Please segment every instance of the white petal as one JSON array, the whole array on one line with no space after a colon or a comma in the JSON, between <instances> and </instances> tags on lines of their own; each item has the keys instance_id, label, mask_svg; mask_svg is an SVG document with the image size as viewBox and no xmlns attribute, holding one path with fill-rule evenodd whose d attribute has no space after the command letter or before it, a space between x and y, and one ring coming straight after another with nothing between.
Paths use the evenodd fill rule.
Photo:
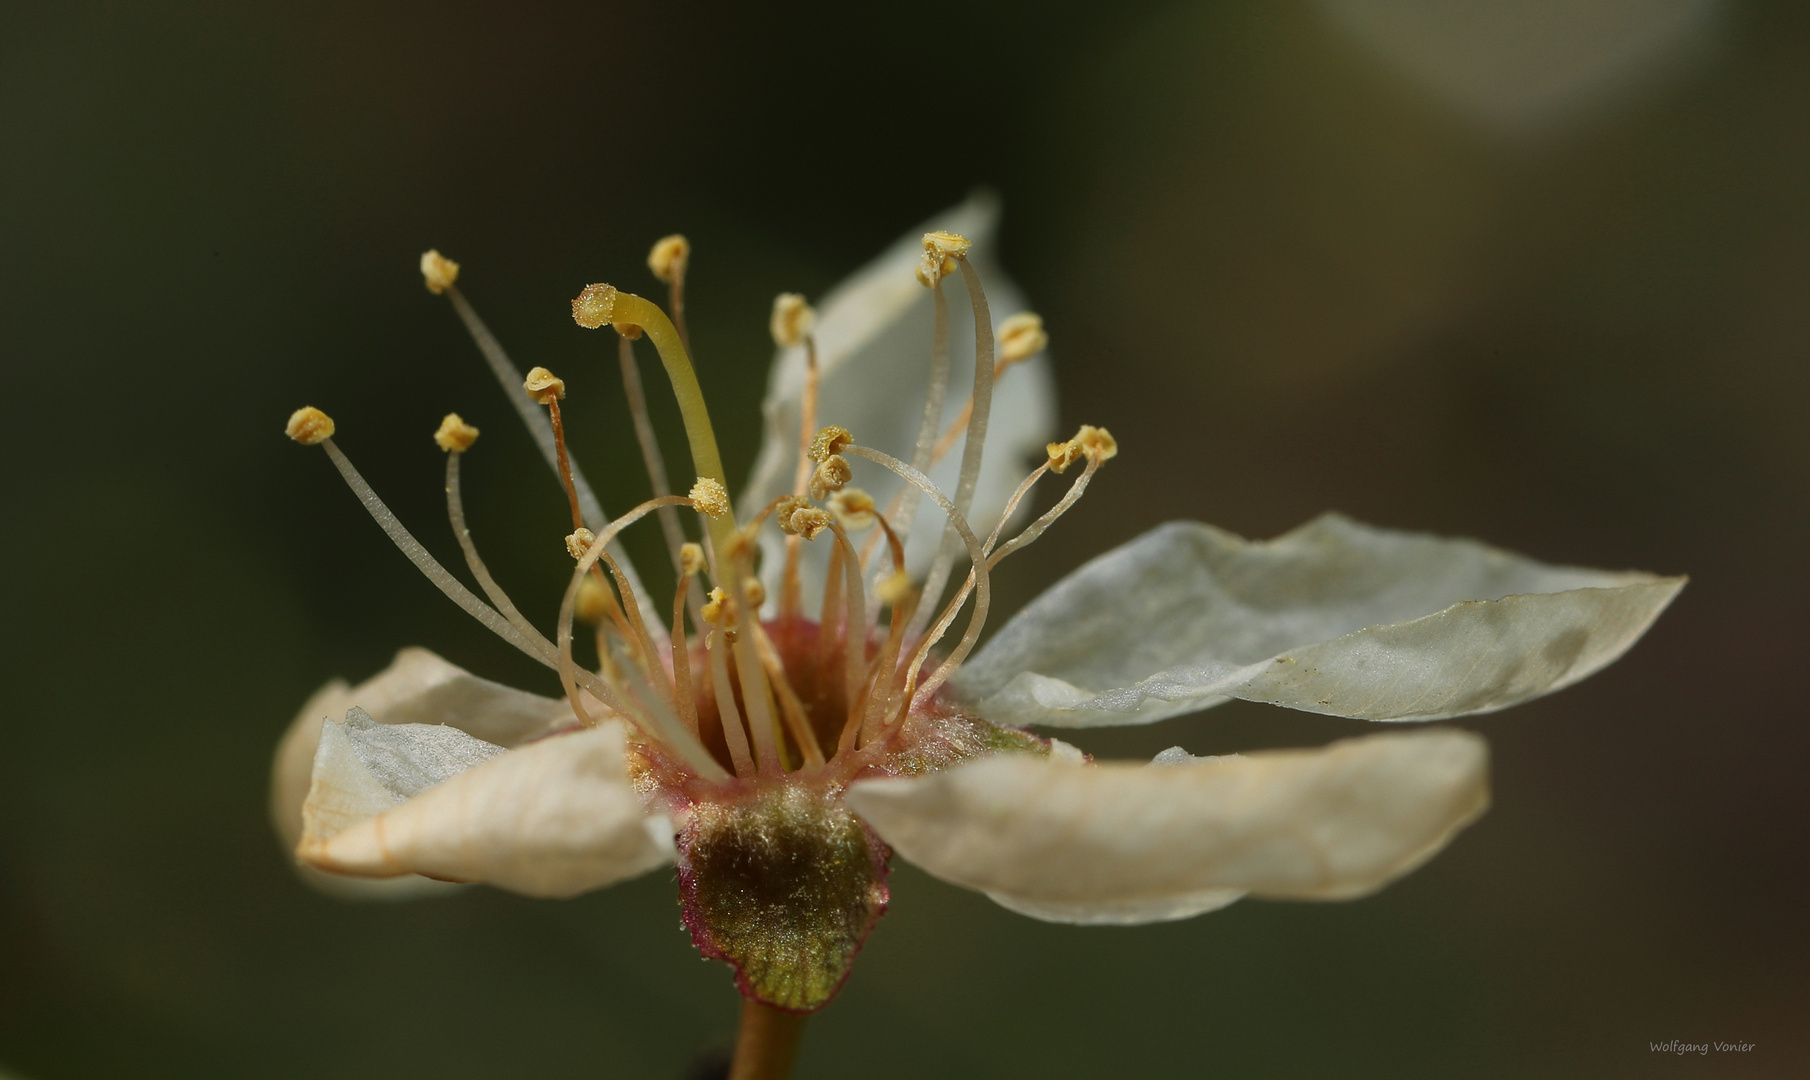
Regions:
<instances>
[{"instance_id":1,"label":"white petal","mask_svg":"<svg viewBox=\"0 0 1810 1080\"><path fill-rule=\"evenodd\" d=\"M309 790L323 722L343 716L352 703L350 686L342 679L333 679L316 691L302 706L279 742L272 764L269 808L273 824L285 847L292 850L300 838L302 830L302 807Z\"/></svg>"},{"instance_id":2,"label":"white petal","mask_svg":"<svg viewBox=\"0 0 1810 1080\"><path fill-rule=\"evenodd\" d=\"M1043 921L1079 925L1133 925L1186 919L1225 907L1247 895L1243 890L1207 889L1199 892L1154 900L1066 902L1054 901L1033 901L996 891L986 893L990 899L1013 912Z\"/></svg>"},{"instance_id":3,"label":"white petal","mask_svg":"<svg viewBox=\"0 0 1810 1080\"><path fill-rule=\"evenodd\" d=\"M959 233L973 241L971 260L982 279L995 326L1029 306L995 261L997 201L989 195L977 195L918 226L826 295L818 306L817 336L822 377L816 427L841 424L860 442L910 461L927 393L934 316L931 295L914 277L925 231L940 229ZM996 387L983 466L976 490L971 523L983 537L1028 469L1026 463L1055 435L1055 389L1046 356L1040 356L1009 369ZM805 363L802 348L777 353L763 410L766 436L741 506L750 512L791 491L798 455ZM951 423L969 400L974 370L973 319L960 276L943 284L951 317L951 369L942 425ZM946 519L927 499L921 503L907 550L908 566L921 575L932 558ZM818 606L831 540L826 536L804 546L804 595L807 612ZM867 490L884 509L901 484L893 473L856 461L855 485ZM769 596L777 598L784 539L771 528L760 535ZM962 450L959 442L929 475L947 492L955 488Z\"/></svg>"},{"instance_id":4,"label":"white petal","mask_svg":"<svg viewBox=\"0 0 1810 1080\"><path fill-rule=\"evenodd\" d=\"M1479 737L1451 729L1349 739L1317 750L1268 752L1152 769L1121 762L1075 769L1030 756L997 755L923 777L862 781L852 786L846 800L898 853L941 878L1006 898L1009 906L1066 921L1121 922L1179 917L1230 902L1240 892L1275 898L1341 899L1367 894L1426 860L1487 806L1487 749Z\"/></svg>"},{"instance_id":5,"label":"white petal","mask_svg":"<svg viewBox=\"0 0 1810 1080\"><path fill-rule=\"evenodd\" d=\"M495 744L510 746L553 731L571 721L571 712L563 702L521 691L474 676L423 648L404 648L385 670L354 688L335 678L312 695L295 717L280 742L273 760L270 813L285 848L293 852L303 833L303 805L311 787L323 720L341 718L353 704L362 707L377 722L387 724L448 724ZM297 865L304 879L318 889L352 899L400 899L452 889L449 885L418 877L364 881L320 873L305 865Z\"/></svg>"},{"instance_id":6,"label":"white petal","mask_svg":"<svg viewBox=\"0 0 1810 1080\"><path fill-rule=\"evenodd\" d=\"M1271 542L1251 542L1199 523L1170 523L1084 565L1013 617L956 675L951 689L994 723L1079 727L1150 722L1240 697L1315 712L1377 720L1428 720L1500 709L1577 682L1617 659L1643 634L1684 584L1684 578L1552 566L1470 541L1372 528L1328 514Z\"/></svg>"},{"instance_id":7,"label":"white petal","mask_svg":"<svg viewBox=\"0 0 1810 1080\"><path fill-rule=\"evenodd\" d=\"M335 835L397 805L430 786L504 753L504 749L448 726L415 724L382 725L355 705L343 721L329 720L322 725L310 788L301 810L302 833L296 850L317 848ZM453 886L415 876L383 881L359 881L322 872L300 863L309 884L348 899L401 899L445 890Z\"/></svg>"},{"instance_id":8,"label":"white petal","mask_svg":"<svg viewBox=\"0 0 1810 1080\"><path fill-rule=\"evenodd\" d=\"M303 806L312 783L313 770L324 719L343 716L351 705L354 691L343 680L334 679L315 692L303 706L280 741L273 763L270 798L271 818L286 852L293 852L303 833ZM316 890L345 899L364 900L402 900L456 891L460 886L417 877L378 880L349 878L323 872L298 862L294 867L303 880Z\"/></svg>"},{"instance_id":9,"label":"white petal","mask_svg":"<svg viewBox=\"0 0 1810 1080\"><path fill-rule=\"evenodd\" d=\"M666 817L646 815L627 775L622 724L612 721L593 729L540 740L466 770L389 809L314 843L305 838L298 856L316 867L343 874L382 877L413 873L446 880L486 883L536 897L567 897L634 876L673 860L672 826Z\"/></svg>"},{"instance_id":10,"label":"white petal","mask_svg":"<svg viewBox=\"0 0 1810 1080\"><path fill-rule=\"evenodd\" d=\"M302 835L301 807L311 785L322 720L341 718L356 704L380 724L447 724L504 748L553 731L573 718L564 702L521 691L475 676L422 648L404 648L384 671L353 688L336 678L315 692L299 711L280 742L272 765L271 816L286 846L293 848Z\"/></svg>"}]
</instances>

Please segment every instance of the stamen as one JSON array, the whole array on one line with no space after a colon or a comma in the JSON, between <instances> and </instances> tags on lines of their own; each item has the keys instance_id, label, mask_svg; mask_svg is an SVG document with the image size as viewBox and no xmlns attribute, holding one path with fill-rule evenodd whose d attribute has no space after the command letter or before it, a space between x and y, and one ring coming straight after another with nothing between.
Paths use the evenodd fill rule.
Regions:
<instances>
[{"instance_id":1,"label":"stamen","mask_svg":"<svg viewBox=\"0 0 1810 1080\"><path fill-rule=\"evenodd\" d=\"M332 441L333 421L319 410L307 406L293 414L286 429L290 437L306 445L321 445L368 513L404 555L451 600L493 632L531 657L550 667L556 667L555 654L543 637L538 640L526 636L503 616L479 599L439 564L401 523Z\"/></svg>"},{"instance_id":2,"label":"stamen","mask_svg":"<svg viewBox=\"0 0 1810 1080\"><path fill-rule=\"evenodd\" d=\"M556 469L567 495L574 529L583 528L584 521L575 486L569 460L558 401L565 396L565 383L543 367L536 367L529 372L524 381L523 388L530 398L547 407L556 453Z\"/></svg>"},{"instance_id":3,"label":"stamen","mask_svg":"<svg viewBox=\"0 0 1810 1080\"><path fill-rule=\"evenodd\" d=\"M997 340L999 355L994 367L993 377L996 383L1009 368L1037 354L1047 347L1048 339L1040 316L1026 311L1007 318L999 327ZM930 459L932 465L941 461L967 427L972 414L973 402L971 397L960 413L945 430Z\"/></svg>"},{"instance_id":4,"label":"stamen","mask_svg":"<svg viewBox=\"0 0 1810 1080\"><path fill-rule=\"evenodd\" d=\"M575 560L580 558L594 540L595 536L589 529L581 527L565 537L565 546L569 555Z\"/></svg>"},{"instance_id":5,"label":"stamen","mask_svg":"<svg viewBox=\"0 0 1810 1080\"><path fill-rule=\"evenodd\" d=\"M1007 502L1005 508L982 548L990 554L1005 526L1036 482L1051 471L1047 462L1035 469L1022 481Z\"/></svg>"},{"instance_id":6,"label":"stamen","mask_svg":"<svg viewBox=\"0 0 1810 1080\"><path fill-rule=\"evenodd\" d=\"M1051 461L1041 466L1021 483L989 537L984 549L987 553L986 566L989 572L1008 556L1034 542L1084 494L1094 474L1105 461L1116 455L1117 444L1106 430L1084 425L1076 437L1067 444L1049 444ZM1079 445L1088 464L1060 500L999 550L993 550L1004 525L1035 481L1047 472L1061 472L1056 466L1059 448L1068 462L1066 451ZM917 697L928 700L956 668L945 662L917 692ZM958 609L975 585L975 574L971 571L952 603Z\"/></svg>"},{"instance_id":7,"label":"stamen","mask_svg":"<svg viewBox=\"0 0 1810 1080\"><path fill-rule=\"evenodd\" d=\"M749 730L752 735L758 769L762 774L775 775L785 770L780 750L779 722L774 713L771 689L756 649L750 637L737 633L726 636L735 654L737 674L743 693L743 703L747 713ZM727 560L728 581L753 579L751 553L752 545L747 543L721 545L722 558ZM758 628L759 612L749 612L748 624ZM741 602L739 598L730 602L739 608Z\"/></svg>"},{"instance_id":8,"label":"stamen","mask_svg":"<svg viewBox=\"0 0 1810 1080\"><path fill-rule=\"evenodd\" d=\"M934 326L929 386L911 461L912 468L925 473L933 466L932 451L945 400L950 370L950 332L946 297L940 290L940 273L937 282L923 281L933 294ZM887 514L901 537L910 538L922 494L915 486L904 484L888 506ZM870 537L863 548L861 557L863 568L879 539L877 534Z\"/></svg>"},{"instance_id":9,"label":"stamen","mask_svg":"<svg viewBox=\"0 0 1810 1080\"><path fill-rule=\"evenodd\" d=\"M610 686L588 671L574 670L570 662L571 618L575 589L569 587L562 610L561 645L553 644L524 621L520 628L476 597L432 557L392 513L331 439L321 434L322 420L330 431L331 421L317 410L302 410L300 419L291 417L299 439L310 438L321 444L359 500L396 546L449 598L493 632L533 658L559 671L580 722L591 723L576 690L581 685L607 707L644 727L649 734L665 742L700 775L712 780L728 776L696 741L679 731L680 739L673 738L674 725L659 723L661 715L656 709L651 724L647 716L628 707ZM609 528L595 546L605 545L626 525L646 512L645 506Z\"/></svg>"},{"instance_id":10,"label":"stamen","mask_svg":"<svg viewBox=\"0 0 1810 1080\"><path fill-rule=\"evenodd\" d=\"M457 413L447 413L433 437L435 442L443 451L451 453L469 450L479 435L479 430L465 422Z\"/></svg>"},{"instance_id":11,"label":"stamen","mask_svg":"<svg viewBox=\"0 0 1810 1080\"><path fill-rule=\"evenodd\" d=\"M904 639L904 630L915 607L909 576L905 569L903 543L883 515L871 514L881 526L888 541L894 569L877 590L880 600L891 607L888 635L865 681L864 702L850 708L838 746L838 754L852 747L859 732L877 724L890 706L896 661Z\"/></svg>"},{"instance_id":12,"label":"stamen","mask_svg":"<svg viewBox=\"0 0 1810 1080\"><path fill-rule=\"evenodd\" d=\"M838 454L832 454L820 462L812 474L809 485L810 498L820 501L825 500L831 493L839 491L852 479L852 471L846 459Z\"/></svg>"},{"instance_id":13,"label":"stamen","mask_svg":"<svg viewBox=\"0 0 1810 1080\"><path fill-rule=\"evenodd\" d=\"M453 282L458 278L458 262L453 262L438 251L428 251L422 257L422 277L432 293L445 293L492 373L534 440L547 464L568 488L568 497L576 494L577 504L590 528L603 528L611 523L576 461L568 461L565 475L559 469L559 452L551 420L515 390L524 382L521 372L463 294ZM616 552L638 598L646 594L641 579L625 553Z\"/></svg>"},{"instance_id":14,"label":"stamen","mask_svg":"<svg viewBox=\"0 0 1810 1080\"><path fill-rule=\"evenodd\" d=\"M890 455L867 447L849 445L847 452L861 456L887 467L925 492L943 509L951 526L968 550L976 578L975 607L963 637L938 672L946 668L951 672L968 654L979 635L990 606L990 581L983 549L963 515L951 501L940 492L926 476ZM904 694L906 706L899 716L901 724L915 698L912 691L918 672L930 650L946 631L961 607L953 601L940 618L934 631L923 638L909 663ZM923 600L933 599L933 594L928 587L923 592ZM923 612L921 607L911 622L916 625Z\"/></svg>"},{"instance_id":15,"label":"stamen","mask_svg":"<svg viewBox=\"0 0 1810 1080\"><path fill-rule=\"evenodd\" d=\"M602 557L605 549L625 527L663 505L689 505L689 500L674 496L644 502L618 519L600 533L578 562L562 600L558 624L561 676L576 709L580 708L573 683L589 673L577 669L571 658L573 619L576 597L581 582ZM650 729L649 733L664 742L700 775L708 779L724 779L728 776L693 734L664 709L664 703L652 699L642 702L645 712L639 717ZM625 607L631 592L623 585Z\"/></svg>"},{"instance_id":16,"label":"stamen","mask_svg":"<svg viewBox=\"0 0 1810 1080\"><path fill-rule=\"evenodd\" d=\"M463 510L460 471L462 451L452 450L447 455L445 486L449 522L465 556L468 567L491 602L510 624L530 640L538 640L545 645L548 656L556 651L521 613L491 574L478 552L471 536ZM450 413L442 425L442 432L456 416Z\"/></svg>"},{"instance_id":17,"label":"stamen","mask_svg":"<svg viewBox=\"0 0 1810 1080\"><path fill-rule=\"evenodd\" d=\"M457 264L444 259L435 251L423 256L424 277L430 291L445 293L513 406L550 467L557 473L557 455L549 419L516 391L523 384L523 376L454 283L448 279L437 288L435 278L428 273L429 255L454 268L453 277L457 275ZM593 529L604 528L609 522L581 470L573 463L572 476L586 520Z\"/></svg>"},{"instance_id":18,"label":"stamen","mask_svg":"<svg viewBox=\"0 0 1810 1080\"><path fill-rule=\"evenodd\" d=\"M993 386L994 346L990 311L977 274L967 260L957 255L969 294L973 313L976 353L974 382L970 399L971 409L957 487L952 502L964 518L970 511L982 461L982 453L989 421ZM926 577L923 589L925 601L920 607L908 632L908 637L921 631L929 613L945 587L959 548L959 540L952 526L946 526L938 553ZM930 233L925 239L926 251L952 249L954 245Z\"/></svg>"},{"instance_id":19,"label":"stamen","mask_svg":"<svg viewBox=\"0 0 1810 1080\"><path fill-rule=\"evenodd\" d=\"M593 575L587 577L580 587L575 609L577 620L595 625L612 616L616 608L614 592L597 577Z\"/></svg>"},{"instance_id":20,"label":"stamen","mask_svg":"<svg viewBox=\"0 0 1810 1080\"><path fill-rule=\"evenodd\" d=\"M820 382L820 374L814 337L811 332L816 315L801 295L787 293L776 298L771 323L772 334L778 347L789 348L802 343L805 350L806 372L801 404L800 451L793 490L795 496L802 497L806 494L811 473L810 450L815 429ZM785 543L785 563L783 568L780 610L783 617L796 617L800 606L802 589L798 573L803 540L795 534L789 534Z\"/></svg>"},{"instance_id":21,"label":"stamen","mask_svg":"<svg viewBox=\"0 0 1810 1080\"><path fill-rule=\"evenodd\" d=\"M690 246L686 237L680 234L671 234L656 242L650 251L647 264L657 279L669 286L669 306L672 312L672 319L685 346L689 349L689 338L684 316L684 283L689 261Z\"/></svg>"},{"instance_id":22,"label":"stamen","mask_svg":"<svg viewBox=\"0 0 1810 1080\"><path fill-rule=\"evenodd\" d=\"M1075 436L1065 443L1051 443L1046 447L1052 472L1062 473L1077 459L1084 456L1091 460L1097 459L1103 461L1117 456L1117 442L1106 429L1088 425L1082 425Z\"/></svg>"},{"instance_id":23,"label":"stamen","mask_svg":"<svg viewBox=\"0 0 1810 1080\"><path fill-rule=\"evenodd\" d=\"M1051 509L1034 521L997 552L992 551L992 545L998 534L997 528L988 543L990 569L1009 555L1031 544L1084 494L1094 474L1105 461L1117 455L1117 443L1105 430L1084 425L1074 441L1086 442L1090 448L1085 451L1086 465L1069 490ZM1061 472L1052 463L1042 467Z\"/></svg>"},{"instance_id":24,"label":"stamen","mask_svg":"<svg viewBox=\"0 0 1810 1080\"><path fill-rule=\"evenodd\" d=\"M779 749L778 731L769 705L767 684L763 672L758 680L751 679L743 666L749 663L759 663L759 658L743 637L740 605L737 599L719 585L711 590L709 602L704 605L704 619L717 628L716 634L735 652L737 672L743 693L743 703L748 713L748 730L751 735L757 771L764 775L776 775L785 770ZM719 564L719 581L724 568L731 574L746 573L746 555L726 555L727 568ZM713 674L717 662L725 650L715 648L712 652ZM751 622L758 624L758 614Z\"/></svg>"},{"instance_id":25,"label":"stamen","mask_svg":"<svg viewBox=\"0 0 1810 1080\"><path fill-rule=\"evenodd\" d=\"M329 439L336 431L336 425L328 415L314 406L306 406L295 411L286 423L285 434L302 445L313 446Z\"/></svg>"},{"instance_id":26,"label":"stamen","mask_svg":"<svg viewBox=\"0 0 1810 1080\"><path fill-rule=\"evenodd\" d=\"M819 430L812 438L806 454L811 461L821 463L839 452L853 441L853 436L848 430L836 425L830 425Z\"/></svg>"},{"instance_id":27,"label":"stamen","mask_svg":"<svg viewBox=\"0 0 1810 1080\"><path fill-rule=\"evenodd\" d=\"M702 548L694 543L686 543L681 547L678 565L678 575L672 607L671 630L669 637L674 690L681 718L695 735L700 733L700 723L696 708L695 693L690 671L690 646L685 630L685 613L688 599L694 592L695 577L703 562ZM701 611L694 616L702 630Z\"/></svg>"},{"instance_id":28,"label":"stamen","mask_svg":"<svg viewBox=\"0 0 1810 1080\"><path fill-rule=\"evenodd\" d=\"M882 603L894 607L901 606L913 593L910 575L901 569L885 576L880 579L876 590L878 598Z\"/></svg>"},{"instance_id":29,"label":"stamen","mask_svg":"<svg viewBox=\"0 0 1810 1080\"><path fill-rule=\"evenodd\" d=\"M866 688L866 700L859 709L851 709L838 744L838 755L854 748L858 739L865 735L870 739L878 734L895 698L895 687L898 680L897 661L904 642L904 630L920 598L910 587L908 577L901 571L889 577L889 581L904 580L903 593L893 600L888 637L873 666Z\"/></svg>"},{"instance_id":30,"label":"stamen","mask_svg":"<svg viewBox=\"0 0 1810 1080\"><path fill-rule=\"evenodd\" d=\"M825 683L829 677L834 657L835 629L847 610L842 601L842 592L845 575L843 567L843 553L840 545L833 545L830 550L819 620L819 631L817 643L817 670L819 683Z\"/></svg>"},{"instance_id":31,"label":"stamen","mask_svg":"<svg viewBox=\"0 0 1810 1080\"><path fill-rule=\"evenodd\" d=\"M782 348L793 348L802 344L814 327L815 313L803 295L795 293L782 293L775 298L770 323L770 330L776 345Z\"/></svg>"},{"instance_id":32,"label":"stamen","mask_svg":"<svg viewBox=\"0 0 1810 1080\"><path fill-rule=\"evenodd\" d=\"M858 557L841 524L832 520L826 524L834 533L842 558L844 603L846 608L846 618L843 641L844 657L845 701L851 713L856 709L865 674L867 659L868 630L865 599Z\"/></svg>"},{"instance_id":33,"label":"stamen","mask_svg":"<svg viewBox=\"0 0 1810 1080\"><path fill-rule=\"evenodd\" d=\"M999 355L998 362L1002 365L1016 364L1028 359L1047 348L1048 336L1041 316L1029 311L1015 314L1002 321L997 336Z\"/></svg>"},{"instance_id":34,"label":"stamen","mask_svg":"<svg viewBox=\"0 0 1810 1080\"><path fill-rule=\"evenodd\" d=\"M850 532L861 532L873 527L880 516L870 495L859 488L846 487L828 499L828 508ZM890 535L892 531L889 524L886 531Z\"/></svg>"},{"instance_id":35,"label":"stamen","mask_svg":"<svg viewBox=\"0 0 1810 1080\"><path fill-rule=\"evenodd\" d=\"M727 668L727 653L730 647L725 643L722 647L710 648L707 639L707 651L711 672L713 693L717 706L719 719L736 774L742 777L752 775L756 770L740 715L735 703ZM725 632L712 630L713 635Z\"/></svg>"},{"instance_id":36,"label":"stamen","mask_svg":"<svg viewBox=\"0 0 1810 1080\"><path fill-rule=\"evenodd\" d=\"M567 549L574 559L579 559L594 538L594 533L583 525L583 518L565 438L559 400L564 398L566 391L565 383L545 368L536 366L524 378L523 389L530 398L547 407L556 453L556 468L568 498L568 505L575 531L567 537ZM647 628L634 618L624 621L624 612L637 606L636 588L639 582L630 575L623 587L626 596L622 605L612 606L611 615L622 635L629 640L648 639ZM620 578L625 572L613 557L606 555L603 560L613 576ZM643 663L652 664L652 655L643 655ZM601 569L594 569L594 573L601 575ZM600 653L607 655L607 650L600 648Z\"/></svg>"},{"instance_id":37,"label":"stamen","mask_svg":"<svg viewBox=\"0 0 1810 1080\"><path fill-rule=\"evenodd\" d=\"M599 556L599 561L606 567L616 582L622 608L627 620L630 640L634 642L640 657L640 666L651 678L656 672L664 676L664 669L658 658L658 651L653 642L632 591L628 587L620 567L606 551Z\"/></svg>"},{"instance_id":38,"label":"stamen","mask_svg":"<svg viewBox=\"0 0 1810 1080\"><path fill-rule=\"evenodd\" d=\"M460 270L459 264L446 258L433 248L421 255L420 268L423 275L425 284L429 291L437 295L453 287Z\"/></svg>"}]
</instances>

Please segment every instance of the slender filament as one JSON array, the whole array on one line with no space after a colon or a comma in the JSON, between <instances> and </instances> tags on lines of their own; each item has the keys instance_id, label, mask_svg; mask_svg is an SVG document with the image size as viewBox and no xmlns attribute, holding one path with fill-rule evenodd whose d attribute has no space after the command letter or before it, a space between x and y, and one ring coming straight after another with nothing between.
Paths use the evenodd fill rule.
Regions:
<instances>
[{"instance_id":1,"label":"slender filament","mask_svg":"<svg viewBox=\"0 0 1810 1080\"><path fill-rule=\"evenodd\" d=\"M957 487L952 501L957 513L965 518L970 510L981 467L985 439L989 423L995 362L994 340L989 307L977 273L964 258L960 264L973 311L976 356L970 415ZM925 600L908 631L908 637L920 630L945 586L962 542L951 521L924 584Z\"/></svg>"}]
</instances>

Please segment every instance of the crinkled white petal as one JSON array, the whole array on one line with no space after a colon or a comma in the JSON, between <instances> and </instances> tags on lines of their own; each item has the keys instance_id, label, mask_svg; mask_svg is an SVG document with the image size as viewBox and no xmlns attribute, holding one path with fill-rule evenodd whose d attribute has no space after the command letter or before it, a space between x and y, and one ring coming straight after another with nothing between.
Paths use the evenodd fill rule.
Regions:
<instances>
[{"instance_id":1,"label":"crinkled white petal","mask_svg":"<svg viewBox=\"0 0 1810 1080\"><path fill-rule=\"evenodd\" d=\"M923 223L832 290L818 304L816 333L822 377L816 427L841 424L862 444L911 460L928 388L934 318L932 296L915 278L924 232L945 229L974 241L970 258L985 287L994 326L1029 306L996 262L997 199L981 193ZM977 484L971 525L985 536L1034 458L1056 434L1055 391L1046 355L1041 355L1009 368L996 385L982 470ZM806 372L803 348L778 351L763 408L765 431L762 448L740 506L749 514L792 489L799 452L801 399ZM951 365L941 429L955 420L971 394L975 356L971 307L960 273L943 282L950 315ZM927 498L921 502L907 549L907 565L922 576L934 555L946 518ZM803 600L809 612L819 605L831 538L827 534L804 546ZM893 473L857 460L854 484L870 493L883 510L902 484ZM760 534L768 595L776 601L783 562L783 536L771 528ZM930 475L945 492L955 490L963 446L959 440Z\"/></svg>"},{"instance_id":2,"label":"crinkled white petal","mask_svg":"<svg viewBox=\"0 0 1810 1080\"><path fill-rule=\"evenodd\" d=\"M505 753L505 748L476 738L450 726L418 724L379 725L363 709L351 707L343 721L327 720L322 726L309 793L302 807L303 832L298 847L315 848L340 832L397 805L439 783Z\"/></svg>"},{"instance_id":3,"label":"crinkled white petal","mask_svg":"<svg viewBox=\"0 0 1810 1080\"><path fill-rule=\"evenodd\" d=\"M330 833L312 817L297 855L312 866L337 873L373 877L417 874L442 880L485 883L536 897L568 897L644 873L673 859L672 825L665 816L647 816L627 774L623 726L614 720L592 729L544 739L478 763L370 816ZM319 767L310 807L320 798L339 813L393 799L394 790L385 784L396 777L425 778L437 767L428 757L449 753L443 743L431 751L402 752L409 765L380 776L378 770L366 769L367 782L327 796L322 785L343 774ZM323 740L322 757L358 750L348 738L344 752L335 748L331 730ZM400 744L390 740L383 748L394 751Z\"/></svg>"},{"instance_id":4,"label":"crinkled white petal","mask_svg":"<svg viewBox=\"0 0 1810 1080\"><path fill-rule=\"evenodd\" d=\"M1198 522L1166 524L1084 565L1017 614L952 679L952 691L992 722L1077 727L1145 723L1242 697L1314 712L1376 720L1431 720L1504 708L1577 682L1615 660L1641 636L1683 586L1685 578L1551 566L1471 541L1374 528L1327 514L1271 542L1251 542Z\"/></svg>"},{"instance_id":5,"label":"crinkled white petal","mask_svg":"<svg viewBox=\"0 0 1810 1080\"><path fill-rule=\"evenodd\" d=\"M380 724L446 724L505 748L551 732L573 720L566 704L479 678L422 648L403 648L386 669L354 688L336 678L314 693L297 714L279 744L273 761L270 807L273 822L286 849L293 850L303 836L302 807L311 787L323 720L342 718L356 704ZM299 868L310 885L341 896L364 899L397 899L446 890L451 886L423 879L357 880L319 873L304 865Z\"/></svg>"},{"instance_id":6,"label":"crinkled white petal","mask_svg":"<svg viewBox=\"0 0 1810 1080\"><path fill-rule=\"evenodd\" d=\"M1222 906L1243 893L1272 898L1343 899L1370 893L1426 860L1487 806L1487 747L1474 734L1444 729L1368 736L1317 749L1255 753L1152 768L1122 762L1074 768L1027 755L995 755L923 777L858 781L846 800L899 854L941 878L989 893L1016 910L1061 921L1130 922L1176 918Z\"/></svg>"}]
</instances>

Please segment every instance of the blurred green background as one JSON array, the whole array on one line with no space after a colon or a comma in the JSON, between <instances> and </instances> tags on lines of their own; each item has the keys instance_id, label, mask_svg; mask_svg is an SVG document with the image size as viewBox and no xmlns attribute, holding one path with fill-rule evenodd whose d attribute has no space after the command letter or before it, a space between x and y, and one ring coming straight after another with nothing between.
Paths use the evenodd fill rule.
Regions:
<instances>
[{"instance_id":1,"label":"blurred green background","mask_svg":"<svg viewBox=\"0 0 1810 1080\"><path fill-rule=\"evenodd\" d=\"M266 824L268 755L303 697L331 675L363 679L407 643L546 694L556 683L451 607L388 546L322 459L280 435L295 405L330 409L348 450L416 532L445 553L438 453L425 436L448 408L495 433L467 491L500 573L546 614L565 578L562 502L445 303L422 290L415 258L432 245L464 263L463 288L521 362L549 364L572 382L577 446L611 507L642 498L628 433L606 355L568 320L566 301L590 280L653 290L641 260L653 238L680 229L695 242L690 316L733 478L751 465L773 293L819 293L906 228L982 183L1004 196L1003 258L1050 323L1065 422L1109 425L1125 449L1075 514L1004 573L1006 611L1104 547L1178 516L1269 537L1332 507L1377 524L1475 536L1552 561L1693 574L1682 598L1625 660L1574 689L1471 724L1493 743L1495 808L1431 864L1372 899L1324 905L1246 902L1193 921L1126 930L1044 926L899 866L892 905L842 997L810 1025L799 1076L1497 1077L1800 1076L1810 1071L1804 662L1810 330L1810 8L1797 3L1594 0L1560 3L1051 1L1040 5L9 3L0 8L0 342L4 342L5 664L0 742L0 1067L31 1077L674 1077L733 1032L736 999L725 968L700 961L680 929L669 873L569 902L532 902L483 888L416 905L349 906L303 888ZM1078 739L1102 756L1318 744L1363 726L1237 703L1182 721ZM1648 1049L1667 1040L1755 1042L1752 1053L1673 1058Z\"/></svg>"}]
</instances>

